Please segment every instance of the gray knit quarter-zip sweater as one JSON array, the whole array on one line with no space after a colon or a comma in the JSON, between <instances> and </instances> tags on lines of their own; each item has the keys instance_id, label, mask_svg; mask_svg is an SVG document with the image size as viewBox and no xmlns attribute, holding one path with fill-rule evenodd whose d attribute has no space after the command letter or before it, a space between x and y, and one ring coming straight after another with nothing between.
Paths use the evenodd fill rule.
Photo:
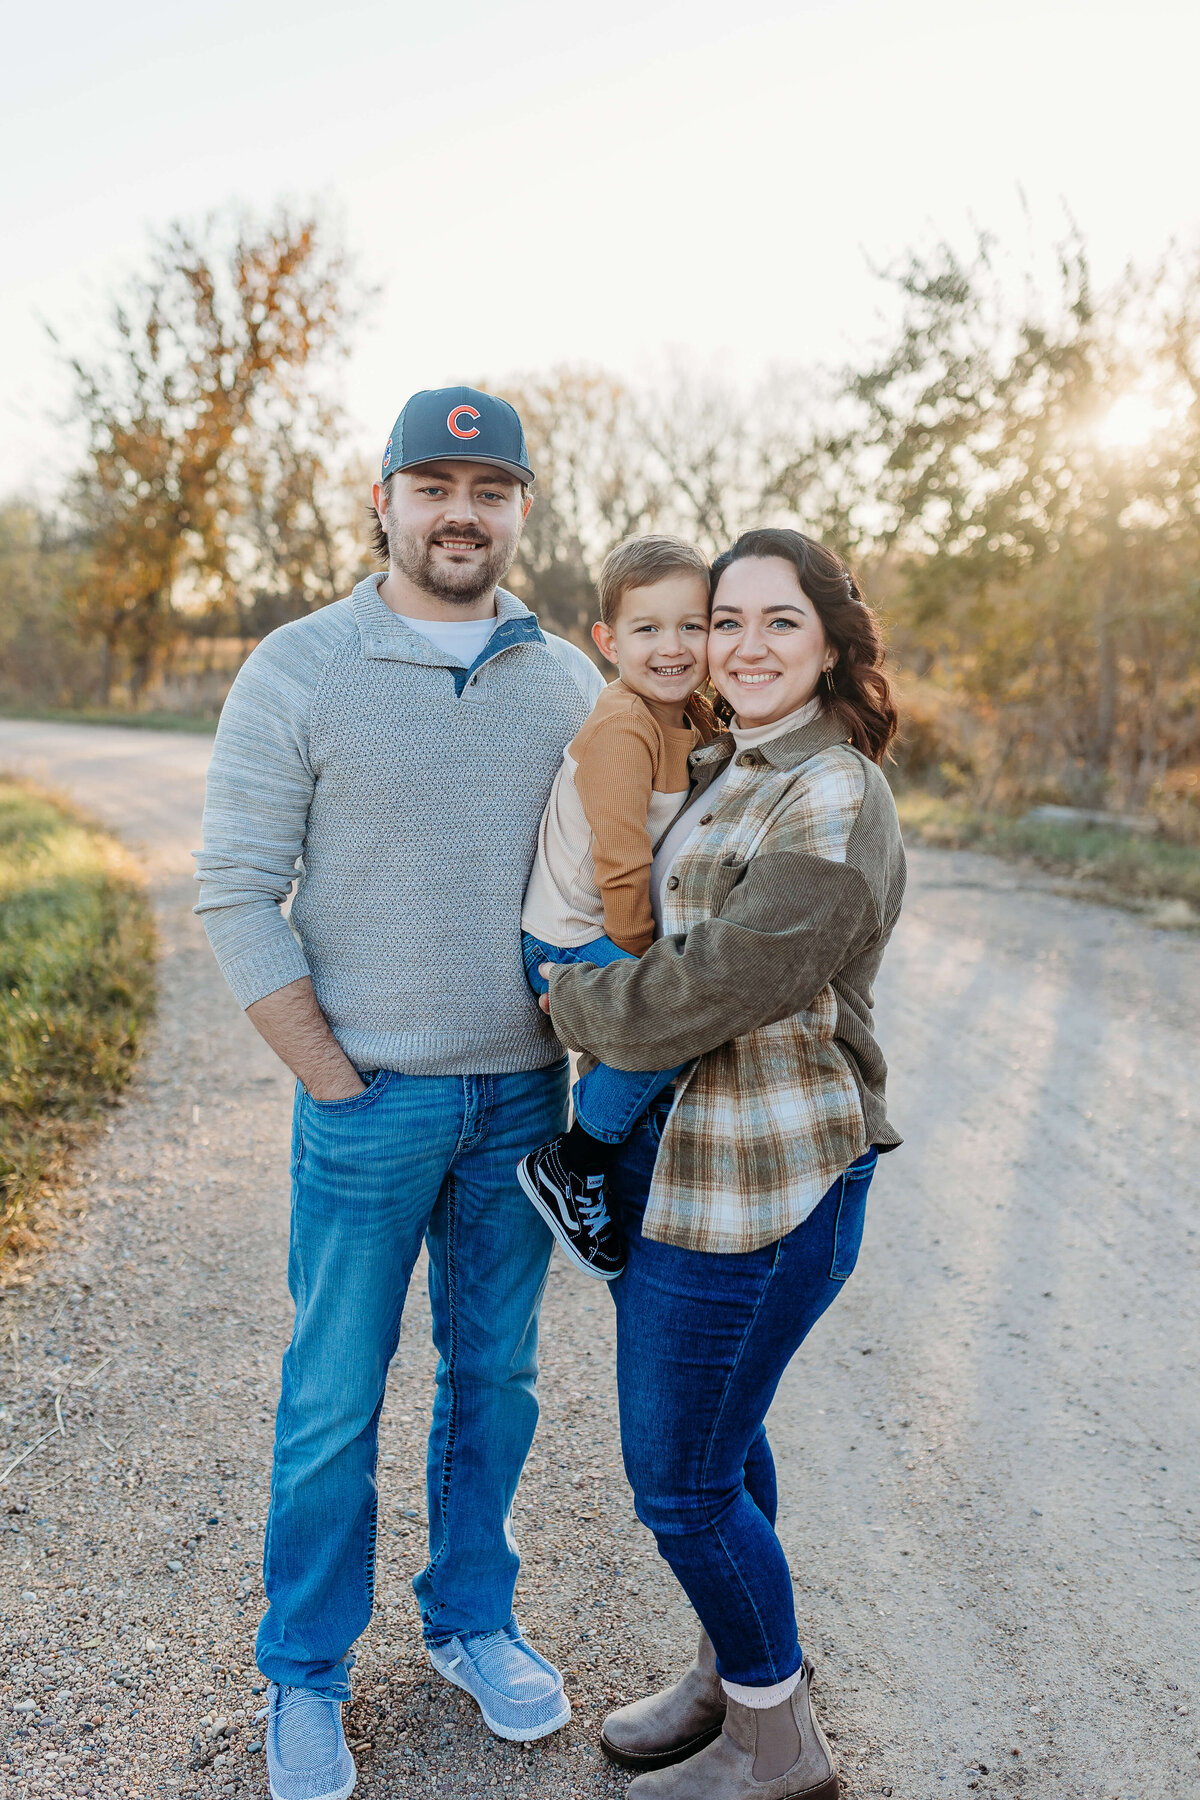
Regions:
<instances>
[{"instance_id":1,"label":"gray knit quarter-zip sweater","mask_svg":"<svg viewBox=\"0 0 1200 1800\"><path fill-rule=\"evenodd\" d=\"M355 1066L429 1075L508 1073L547 1066L564 1054L526 982L521 956L520 909L543 809L562 757L604 684L582 651L540 630L535 615L504 590L497 591L497 627L476 664L468 669L393 614L378 596L379 574L362 581L348 598L269 634L240 670L223 710L210 766L198 874L201 916L224 975L244 1008L306 974L341 1046ZM281 909L295 883L290 926Z\"/></svg>"}]
</instances>

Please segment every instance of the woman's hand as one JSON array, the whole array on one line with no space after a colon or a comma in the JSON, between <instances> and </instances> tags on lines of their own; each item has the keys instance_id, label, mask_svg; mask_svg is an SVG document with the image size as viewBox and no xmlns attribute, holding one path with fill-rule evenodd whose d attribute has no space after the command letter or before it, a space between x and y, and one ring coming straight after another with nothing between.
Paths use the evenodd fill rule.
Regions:
<instances>
[{"instance_id":1,"label":"woman's hand","mask_svg":"<svg viewBox=\"0 0 1200 1800\"><path fill-rule=\"evenodd\" d=\"M543 979L548 981L554 964L545 963L539 966L539 973ZM550 1009L549 993L539 996L539 1007L549 1015Z\"/></svg>"}]
</instances>

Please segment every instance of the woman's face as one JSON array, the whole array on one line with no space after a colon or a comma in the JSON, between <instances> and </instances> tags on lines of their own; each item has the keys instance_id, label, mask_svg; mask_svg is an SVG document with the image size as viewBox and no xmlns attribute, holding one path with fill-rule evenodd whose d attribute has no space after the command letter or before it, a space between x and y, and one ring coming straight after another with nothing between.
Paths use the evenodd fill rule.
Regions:
<instances>
[{"instance_id":1,"label":"woman's face","mask_svg":"<svg viewBox=\"0 0 1200 1800\"><path fill-rule=\"evenodd\" d=\"M734 708L736 723L743 728L772 724L807 703L817 691L824 671L837 661L815 608L802 589L793 564L779 557L745 557L729 565L720 577L712 605L709 645L709 673L713 686Z\"/></svg>"}]
</instances>

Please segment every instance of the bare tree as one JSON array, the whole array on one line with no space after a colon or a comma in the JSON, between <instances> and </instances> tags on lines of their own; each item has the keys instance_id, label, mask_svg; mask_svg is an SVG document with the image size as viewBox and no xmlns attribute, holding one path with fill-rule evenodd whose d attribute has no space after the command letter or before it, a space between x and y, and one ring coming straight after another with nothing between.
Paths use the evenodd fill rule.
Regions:
<instances>
[{"instance_id":1,"label":"bare tree","mask_svg":"<svg viewBox=\"0 0 1200 1800\"><path fill-rule=\"evenodd\" d=\"M499 385L521 414L536 475L535 498L513 574L514 586L548 624L591 649L588 633L595 614L594 578L607 551L628 535L656 528L662 509L662 482L641 436L634 399L622 381L597 371L559 368L542 377L519 377Z\"/></svg>"},{"instance_id":2,"label":"bare tree","mask_svg":"<svg viewBox=\"0 0 1200 1800\"><path fill-rule=\"evenodd\" d=\"M677 361L657 384L636 389L611 375L588 369L560 368L543 377L519 377L500 386L521 412L537 477L535 498L513 578L520 591L549 622L584 644L595 615L595 578L606 553L628 535L655 530L679 532L712 554L727 546L739 531L786 506L780 471L796 454L797 433L803 433L804 384L793 375L779 374L750 395Z\"/></svg>"}]
</instances>

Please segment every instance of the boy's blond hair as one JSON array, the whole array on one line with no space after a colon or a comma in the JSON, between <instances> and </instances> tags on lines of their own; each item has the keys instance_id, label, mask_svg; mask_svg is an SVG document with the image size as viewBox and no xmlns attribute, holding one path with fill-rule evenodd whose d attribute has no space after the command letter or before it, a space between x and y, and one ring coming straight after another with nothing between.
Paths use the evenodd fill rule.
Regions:
<instances>
[{"instance_id":1,"label":"boy's blond hair","mask_svg":"<svg viewBox=\"0 0 1200 1800\"><path fill-rule=\"evenodd\" d=\"M611 628L618 613L623 595L632 588L649 586L674 573L692 572L708 583L710 571L708 562L701 552L681 538L664 534L653 534L627 539L615 547L606 557L599 576L598 587L602 622Z\"/></svg>"}]
</instances>

